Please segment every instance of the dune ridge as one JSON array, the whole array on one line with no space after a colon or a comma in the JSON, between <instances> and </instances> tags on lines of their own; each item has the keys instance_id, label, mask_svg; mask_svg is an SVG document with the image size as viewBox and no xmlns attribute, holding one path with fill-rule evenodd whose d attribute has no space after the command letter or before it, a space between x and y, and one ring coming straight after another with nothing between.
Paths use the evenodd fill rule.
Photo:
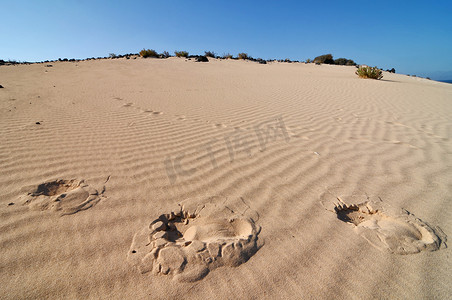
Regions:
<instances>
[{"instance_id":1,"label":"dune ridge","mask_svg":"<svg viewBox=\"0 0 452 300\"><path fill-rule=\"evenodd\" d=\"M376 298L446 298L452 293L450 248L399 255L378 249L322 205L322 196L333 190L335 196L364 194L379 197L391 207L409 212L433 228L438 226L447 237L452 231L451 212L452 144L452 87L447 84L385 72L382 81L358 79L354 67L302 64L273 63L265 65L244 61L211 60L203 64L176 58L164 59L106 60L71 63L55 62L52 69L40 64L0 67L0 149L0 230L1 297L7 299L40 298L85 298L98 299L195 297L204 299L257 298ZM258 212L259 240L266 242L244 262L234 267L214 267L205 277L194 282L171 280L171 276L142 274L131 265L128 257L136 233L147 227L160 215L169 213L186 199L206 199L206 196L244 200L252 211ZM104 196L96 205L70 215L60 216L59 211L29 209L24 197L39 185L57 180L83 180Z\"/></svg>"}]
</instances>

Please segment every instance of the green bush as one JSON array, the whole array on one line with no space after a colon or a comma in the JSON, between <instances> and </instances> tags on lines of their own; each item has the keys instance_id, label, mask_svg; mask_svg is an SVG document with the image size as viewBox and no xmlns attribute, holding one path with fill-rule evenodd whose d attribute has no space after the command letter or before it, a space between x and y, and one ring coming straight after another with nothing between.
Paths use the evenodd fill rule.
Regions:
<instances>
[{"instance_id":1,"label":"green bush","mask_svg":"<svg viewBox=\"0 0 452 300\"><path fill-rule=\"evenodd\" d=\"M306 61L306 63L311 63L312 61L312 60L308 58Z\"/></svg>"},{"instance_id":2,"label":"green bush","mask_svg":"<svg viewBox=\"0 0 452 300\"><path fill-rule=\"evenodd\" d=\"M314 63L318 63L323 64L321 63L328 64L334 64L334 62L332 54L327 54L319 56L314 59Z\"/></svg>"},{"instance_id":3,"label":"green bush","mask_svg":"<svg viewBox=\"0 0 452 300\"><path fill-rule=\"evenodd\" d=\"M215 52L211 51L205 51L205 56L208 57L215 58L216 55Z\"/></svg>"},{"instance_id":4,"label":"green bush","mask_svg":"<svg viewBox=\"0 0 452 300\"><path fill-rule=\"evenodd\" d=\"M239 53L238 55L238 59L249 59L250 58L247 53Z\"/></svg>"},{"instance_id":5,"label":"green bush","mask_svg":"<svg viewBox=\"0 0 452 300\"><path fill-rule=\"evenodd\" d=\"M376 67L362 66L360 66L356 72L355 73L361 78L367 78L381 80L379 79L383 78L382 72L383 71Z\"/></svg>"},{"instance_id":6,"label":"green bush","mask_svg":"<svg viewBox=\"0 0 452 300\"><path fill-rule=\"evenodd\" d=\"M171 56L168 51L163 51L163 53L159 55L163 58L167 58Z\"/></svg>"},{"instance_id":7,"label":"green bush","mask_svg":"<svg viewBox=\"0 0 452 300\"><path fill-rule=\"evenodd\" d=\"M177 57L188 57L189 53L186 51L176 51L174 52L176 56Z\"/></svg>"},{"instance_id":8,"label":"green bush","mask_svg":"<svg viewBox=\"0 0 452 300\"><path fill-rule=\"evenodd\" d=\"M149 49L144 49L142 50L141 50L139 54L140 54L141 57L145 58L150 57L154 57L158 58L159 56L159 55L155 50Z\"/></svg>"},{"instance_id":9,"label":"green bush","mask_svg":"<svg viewBox=\"0 0 452 300\"><path fill-rule=\"evenodd\" d=\"M352 60L351 60L344 58L339 58L334 60L334 64L339 65L355 66L357 64Z\"/></svg>"},{"instance_id":10,"label":"green bush","mask_svg":"<svg viewBox=\"0 0 452 300\"><path fill-rule=\"evenodd\" d=\"M233 57L234 56L229 53L225 54L224 53L222 58L225 59L232 59Z\"/></svg>"}]
</instances>

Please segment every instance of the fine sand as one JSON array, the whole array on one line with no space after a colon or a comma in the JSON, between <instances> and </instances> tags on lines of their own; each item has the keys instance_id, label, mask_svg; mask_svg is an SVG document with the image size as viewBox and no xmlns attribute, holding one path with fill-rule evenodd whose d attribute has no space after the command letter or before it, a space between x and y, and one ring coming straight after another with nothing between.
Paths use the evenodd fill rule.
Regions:
<instances>
[{"instance_id":1,"label":"fine sand","mask_svg":"<svg viewBox=\"0 0 452 300\"><path fill-rule=\"evenodd\" d=\"M381 81L357 78L354 67L275 62L265 65L249 61L215 60L205 63L176 58L162 60L137 58L25 65L0 66L0 137L0 299L7 299L183 299L448 299L452 293L452 261L446 238L452 234L452 85L403 75L386 73Z\"/></svg>"}]
</instances>

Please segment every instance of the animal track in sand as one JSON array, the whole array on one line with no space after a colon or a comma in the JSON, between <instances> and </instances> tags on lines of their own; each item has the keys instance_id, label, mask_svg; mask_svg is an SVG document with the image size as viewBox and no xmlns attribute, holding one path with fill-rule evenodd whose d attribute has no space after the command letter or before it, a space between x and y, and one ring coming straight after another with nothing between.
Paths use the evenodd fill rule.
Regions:
<instances>
[{"instance_id":1,"label":"animal track in sand","mask_svg":"<svg viewBox=\"0 0 452 300\"><path fill-rule=\"evenodd\" d=\"M442 247L447 247L446 243L447 237L439 227L432 227L404 209L395 209L383 203L380 198L363 195L339 196L326 192L321 197L321 203L327 209L336 213L338 219L342 221L353 225L356 233L363 237L372 245L377 248L391 253L400 255L417 253L423 251L434 251L438 250Z\"/></svg>"},{"instance_id":2,"label":"animal track in sand","mask_svg":"<svg viewBox=\"0 0 452 300\"><path fill-rule=\"evenodd\" d=\"M199 280L206 276L213 269L224 266L236 267L245 262L256 253L259 248L257 244L260 227L255 224L253 218L244 214L252 212L247 205L241 213L222 203L221 198L213 197L203 201L192 199L180 203L177 209L167 214L163 214L134 236L132 244L128 254L128 260L143 273L151 272L156 275L167 275L176 280L190 282Z\"/></svg>"},{"instance_id":3,"label":"animal track in sand","mask_svg":"<svg viewBox=\"0 0 452 300\"><path fill-rule=\"evenodd\" d=\"M163 112L157 111L151 110L153 109L142 108L137 106L132 102L126 102L128 103L123 103L122 107L129 107L134 108L144 113L147 113L155 115L159 115L163 114ZM122 101L124 99L117 97L112 98L116 100Z\"/></svg>"},{"instance_id":4,"label":"animal track in sand","mask_svg":"<svg viewBox=\"0 0 452 300\"><path fill-rule=\"evenodd\" d=\"M43 183L32 189L32 191L21 197L21 200L33 210L48 210L61 212L61 215L67 215L74 214L80 211L85 210L93 206L99 202L105 190L105 185L100 193L94 188L85 183L84 180L69 180L59 179L52 181Z\"/></svg>"}]
</instances>

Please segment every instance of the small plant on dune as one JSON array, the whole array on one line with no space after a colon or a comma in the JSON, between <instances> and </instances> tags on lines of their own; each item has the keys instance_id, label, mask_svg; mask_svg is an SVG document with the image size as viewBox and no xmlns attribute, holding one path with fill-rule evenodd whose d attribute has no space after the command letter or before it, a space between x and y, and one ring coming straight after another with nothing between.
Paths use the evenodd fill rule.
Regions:
<instances>
[{"instance_id":1,"label":"small plant on dune","mask_svg":"<svg viewBox=\"0 0 452 300\"><path fill-rule=\"evenodd\" d=\"M357 64L352 60L344 58L339 58L334 60L334 64L339 65L355 66Z\"/></svg>"},{"instance_id":2,"label":"small plant on dune","mask_svg":"<svg viewBox=\"0 0 452 300\"><path fill-rule=\"evenodd\" d=\"M176 51L174 52L176 56L177 57L188 57L189 53L186 51Z\"/></svg>"},{"instance_id":3,"label":"small plant on dune","mask_svg":"<svg viewBox=\"0 0 452 300\"><path fill-rule=\"evenodd\" d=\"M311 63L312 61L309 57L307 60L306 58L306 63Z\"/></svg>"},{"instance_id":4,"label":"small plant on dune","mask_svg":"<svg viewBox=\"0 0 452 300\"><path fill-rule=\"evenodd\" d=\"M163 53L159 55L163 58L167 58L171 56L168 51L163 51Z\"/></svg>"},{"instance_id":5,"label":"small plant on dune","mask_svg":"<svg viewBox=\"0 0 452 300\"><path fill-rule=\"evenodd\" d=\"M355 73L361 78L367 78L381 80L379 79L383 78L382 72L379 68L375 67L364 66L360 66L356 72Z\"/></svg>"},{"instance_id":6,"label":"small plant on dune","mask_svg":"<svg viewBox=\"0 0 452 300\"><path fill-rule=\"evenodd\" d=\"M238 55L238 59L245 59L243 60L248 59L249 59L249 57L247 53L239 53Z\"/></svg>"},{"instance_id":7,"label":"small plant on dune","mask_svg":"<svg viewBox=\"0 0 452 300\"><path fill-rule=\"evenodd\" d=\"M223 54L223 57L221 58L226 59L232 59L233 57L234 56L229 53Z\"/></svg>"},{"instance_id":8,"label":"small plant on dune","mask_svg":"<svg viewBox=\"0 0 452 300\"><path fill-rule=\"evenodd\" d=\"M208 57L215 58L216 55L215 52L211 51L205 51L205 56Z\"/></svg>"},{"instance_id":9,"label":"small plant on dune","mask_svg":"<svg viewBox=\"0 0 452 300\"><path fill-rule=\"evenodd\" d=\"M332 54L326 54L324 55L319 56L315 58L314 59L314 63L327 64L334 64L334 62Z\"/></svg>"},{"instance_id":10,"label":"small plant on dune","mask_svg":"<svg viewBox=\"0 0 452 300\"><path fill-rule=\"evenodd\" d=\"M159 57L158 53L154 50L150 49L144 49L142 50L141 50L139 54L140 54L141 57L145 58L150 57L154 57L158 58Z\"/></svg>"}]
</instances>

